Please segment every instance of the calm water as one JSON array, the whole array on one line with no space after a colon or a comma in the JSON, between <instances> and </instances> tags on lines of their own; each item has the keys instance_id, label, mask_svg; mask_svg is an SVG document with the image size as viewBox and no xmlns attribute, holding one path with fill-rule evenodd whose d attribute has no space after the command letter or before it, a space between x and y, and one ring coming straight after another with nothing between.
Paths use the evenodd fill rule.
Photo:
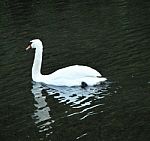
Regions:
<instances>
[{"instance_id":1,"label":"calm water","mask_svg":"<svg viewBox=\"0 0 150 141\"><path fill-rule=\"evenodd\" d=\"M99 0L41 0L16 0L12 1L8 0L0 0L0 7L0 65L0 140L3 141L96 141L150 141L150 46L150 0L113 0L109 1ZM42 72L44 74L50 73L60 68L70 65L78 64L90 66L101 72L108 80L105 84L99 86L82 89L78 87L54 87L32 82L31 77L31 69L34 55L34 51L25 52L25 48L30 40L34 38L40 38L44 44L44 50Z\"/></svg>"}]
</instances>

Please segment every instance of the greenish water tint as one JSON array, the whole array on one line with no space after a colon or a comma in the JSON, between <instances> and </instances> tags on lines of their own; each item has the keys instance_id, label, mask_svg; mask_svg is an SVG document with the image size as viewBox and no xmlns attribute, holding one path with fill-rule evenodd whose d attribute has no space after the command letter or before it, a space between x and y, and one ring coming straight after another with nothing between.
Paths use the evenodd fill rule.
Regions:
<instances>
[{"instance_id":1,"label":"greenish water tint","mask_svg":"<svg viewBox=\"0 0 150 141\"><path fill-rule=\"evenodd\" d=\"M72 141L76 140L85 141L150 141L150 96L150 50L149 46L150 42L150 2L147 0L113 0L109 1L99 0L65 0L55 0L57 1L47 0L43 1L39 0L22 1L18 0L13 1L7 0L0 0L0 49L0 107L0 140L7 141L50 141ZM34 55L34 51L25 52L25 48L29 41L34 38L40 38L44 44L44 49L42 69L42 74L48 74L60 68L70 65L78 64L90 66L101 72L108 80L105 84L95 87L88 87L87 89L48 86L37 83L32 83L31 78L31 69Z\"/></svg>"}]
</instances>

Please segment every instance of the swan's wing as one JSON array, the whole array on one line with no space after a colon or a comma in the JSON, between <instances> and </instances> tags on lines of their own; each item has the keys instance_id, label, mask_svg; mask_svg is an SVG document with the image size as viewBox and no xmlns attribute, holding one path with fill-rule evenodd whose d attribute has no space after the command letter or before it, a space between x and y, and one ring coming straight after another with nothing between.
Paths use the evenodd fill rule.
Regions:
<instances>
[{"instance_id":1,"label":"swan's wing","mask_svg":"<svg viewBox=\"0 0 150 141\"><path fill-rule=\"evenodd\" d=\"M51 78L52 79L57 79L61 78L68 79L76 79L86 77L101 77L101 74L99 72L92 68L86 66L74 65L75 66L71 66L60 69L49 75Z\"/></svg>"}]
</instances>

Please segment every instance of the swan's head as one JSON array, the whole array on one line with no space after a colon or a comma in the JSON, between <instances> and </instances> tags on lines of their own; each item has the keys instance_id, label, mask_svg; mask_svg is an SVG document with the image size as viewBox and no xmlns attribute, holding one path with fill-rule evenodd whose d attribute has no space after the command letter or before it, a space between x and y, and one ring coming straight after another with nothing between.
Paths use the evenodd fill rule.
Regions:
<instances>
[{"instance_id":1,"label":"swan's head","mask_svg":"<svg viewBox=\"0 0 150 141\"><path fill-rule=\"evenodd\" d=\"M35 40L31 40L27 48L25 49L27 50L31 48L40 49L38 48L43 49L43 46L41 40L37 39L33 39Z\"/></svg>"}]
</instances>

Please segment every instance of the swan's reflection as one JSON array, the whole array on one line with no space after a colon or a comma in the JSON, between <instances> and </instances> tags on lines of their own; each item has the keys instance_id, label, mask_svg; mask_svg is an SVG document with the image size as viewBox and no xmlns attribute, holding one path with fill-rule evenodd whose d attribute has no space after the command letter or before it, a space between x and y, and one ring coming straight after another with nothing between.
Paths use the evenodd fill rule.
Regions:
<instances>
[{"instance_id":1,"label":"swan's reflection","mask_svg":"<svg viewBox=\"0 0 150 141\"><path fill-rule=\"evenodd\" d=\"M110 84L106 83L103 85L98 86L94 87L88 87L85 89L78 87L61 87L45 85L41 83L37 83L33 82L33 86L32 90L31 90L34 96L35 102L34 106L36 108L32 117L33 117L34 121L38 128L39 132L44 132L48 131L46 134L47 136L54 132L52 127L54 123L55 125L55 119L52 118L50 114L51 110L49 105L51 104L47 103L48 96L52 96L53 98L57 99L57 105L61 107L63 106L65 107L66 105L72 109L69 108L65 111L61 111L59 112L64 112L63 116L65 115L65 117L58 117L61 119L64 118L69 118L69 117L78 115L81 118L78 120L82 120L89 116L96 114L97 113L93 110L96 108L104 104L98 101L103 98L104 98L104 93L106 92L107 94L107 89L109 85ZM47 96L45 96L45 91L46 93ZM57 117L57 121L59 120Z\"/></svg>"},{"instance_id":2,"label":"swan's reflection","mask_svg":"<svg viewBox=\"0 0 150 141\"><path fill-rule=\"evenodd\" d=\"M51 86L47 86L51 89L47 89L48 94L50 95L54 95L54 98L58 99L59 103L64 103L71 106L73 108L79 108L84 107L88 105L91 105L91 102L93 102L88 99L93 98L97 100L97 99L101 99L104 98L104 95L100 95L103 93L106 91L107 91L107 89L109 85L110 84L106 83L104 84L99 86L93 87L88 87L85 89L84 89L80 87L63 87ZM57 92L57 96L56 94Z\"/></svg>"},{"instance_id":3,"label":"swan's reflection","mask_svg":"<svg viewBox=\"0 0 150 141\"><path fill-rule=\"evenodd\" d=\"M46 88L44 87L39 83L34 83L33 81L33 86L32 90L31 90L34 96L35 101L36 103L34 105L36 109L35 110L33 116L32 116L35 122L35 123L39 129L39 132L41 132L51 129L49 128L53 128L50 126L53 121L51 119L50 113L50 109L47 105L46 98L46 96L43 96L42 91L42 90Z\"/></svg>"}]
</instances>

